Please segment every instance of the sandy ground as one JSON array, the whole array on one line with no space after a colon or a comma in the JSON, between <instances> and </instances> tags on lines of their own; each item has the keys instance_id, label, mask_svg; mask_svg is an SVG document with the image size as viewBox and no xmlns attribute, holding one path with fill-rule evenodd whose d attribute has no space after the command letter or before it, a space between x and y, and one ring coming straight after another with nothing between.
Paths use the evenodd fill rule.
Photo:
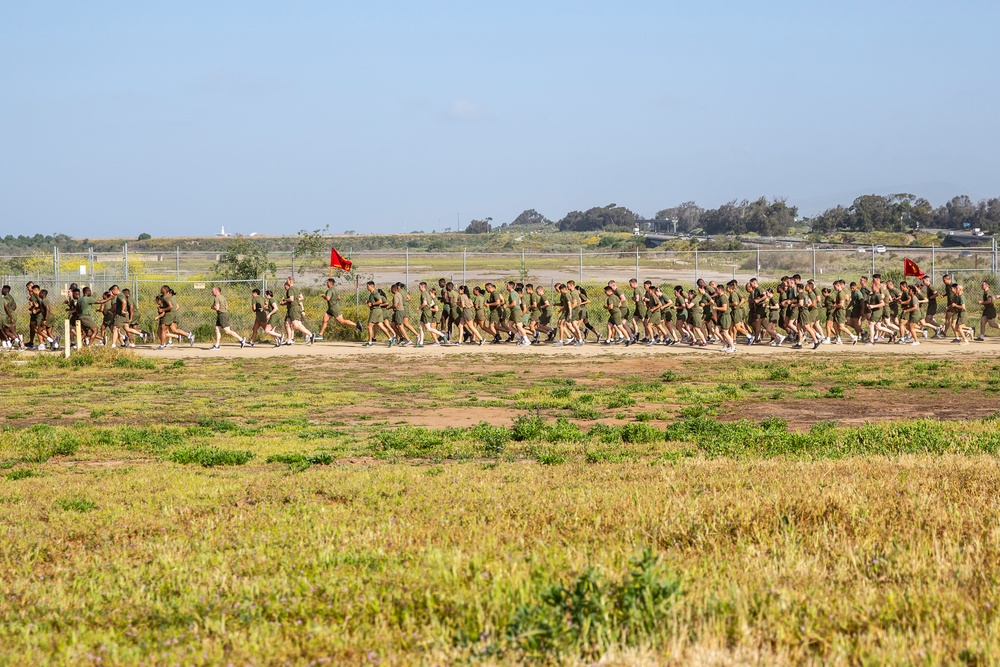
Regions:
<instances>
[{"instance_id":1,"label":"sandy ground","mask_svg":"<svg viewBox=\"0 0 1000 667\"><path fill-rule=\"evenodd\" d=\"M164 350L156 350L154 346L136 346L135 351L144 355L166 358L272 357L295 356L343 358L377 354L384 361L387 355L403 360L412 358L469 357L485 354L502 355L589 358L626 356L631 357L654 357L678 355L722 355L719 344L704 347L674 346L617 345L607 346L592 342L581 346L563 347L545 343L524 348L511 344L474 346L470 345L415 348L411 346L388 348L384 341L365 349L358 342L322 341L309 346L301 342L277 348L268 343L258 343L255 347L240 349L238 343L224 342L219 350L211 350L211 343L195 343L193 347L186 344L170 346ZM946 357L957 356L1000 357L1000 338L991 338L984 342L974 342L965 346L953 343L949 339L924 341L918 346L879 343L875 345L823 345L815 351L809 347L794 351L787 342L781 348L739 345L736 356L773 357L798 357L804 355L853 358L875 354Z\"/></svg>"}]
</instances>

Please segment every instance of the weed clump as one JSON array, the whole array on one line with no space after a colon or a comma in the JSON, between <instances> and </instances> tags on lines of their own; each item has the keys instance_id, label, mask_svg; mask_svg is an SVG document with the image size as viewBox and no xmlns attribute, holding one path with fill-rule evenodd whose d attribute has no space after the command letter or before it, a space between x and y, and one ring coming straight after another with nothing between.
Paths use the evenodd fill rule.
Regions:
<instances>
[{"instance_id":1,"label":"weed clump","mask_svg":"<svg viewBox=\"0 0 1000 667\"><path fill-rule=\"evenodd\" d=\"M141 357L119 356L114 361L112 365L116 368L147 370L156 370L156 365L153 360Z\"/></svg>"},{"instance_id":2,"label":"weed clump","mask_svg":"<svg viewBox=\"0 0 1000 667\"><path fill-rule=\"evenodd\" d=\"M5 474L5 479L12 481L42 476L41 473L29 468L19 468L11 471Z\"/></svg>"},{"instance_id":3,"label":"weed clump","mask_svg":"<svg viewBox=\"0 0 1000 667\"><path fill-rule=\"evenodd\" d=\"M168 457L170 461L180 464L197 464L204 467L244 465L254 458L254 453L246 450L228 450L209 447L191 447L176 450Z\"/></svg>"},{"instance_id":4,"label":"weed clump","mask_svg":"<svg viewBox=\"0 0 1000 667\"><path fill-rule=\"evenodd\" d=\"M508 429L501 426L493 426L485 422L481 422L471 429L470 434L477 439L483 444L483 450L486 455L496 457L503 453L506 445L512 437L512 433Z\"/></svg>"},{"instance_id":5,"label":"weed clump","mask_svg":"<svg viewBox=\"0 0 1000 667\"><path fill-rule=\"evenodd\" d=\"M331 465L334 461L334 457L330 453L320 453L310 454L292 453L276 454L269 456L266 460L267 463L283 463L289 465L292 469L300 471L307 469L313 465Z\"/></svg>"},{"instance_id":6,"label":"weed clump","mask_svg":"<svg viewBox=\"0 0 1000 667\"><path fill-rule=\"evenodd\" d=\"M377 449L383 451L394 451L414 450L423 451L441 446L445 443L445 438L442 432L421 427L404 426L399 428L379 431L373 437Z\"/></svg>"},{"instance_id":7,"label":"weed clump","mask_svg":"<svg viewBox=\"0 0 1000 667\"><path fill-rule=\"evenodd\" d=\"M79 438L76 434L65 429L42 424L37 424L18 433L15 439L16 446L20 452L24 461L39 463L45 462L54 456L70 456L75 454L79 447Z\"/></svg>"},{"instance_id":8,"label":"weed clump","mask_svg":"<svg viewBox=\"0 0 1000 667\"><path fill-rule=\"evenodd\" d=\"M63 498L55 500L54 506L65 511L74 511L84 513L97 508L97 503L82 497L74 496Z\"/></svg>"},{"instance_id":9,"label":"weed clump","mask_svg":"<svg viewBox=\"0 0 1000 667\"><path fill-rule=\"evenodd\" d=\"M506 629L507 639L529 659L544 659L576 657L593 658L616 646L640 646L654 638L682 592L680 580L667 574L659 557L652 550L648 549L631 560L629 569L621 581L609 580L594 568L588 568L568 582L545 585L538 590L536 601L519 606L511 616Z\"/></svg>"}]
</instances>

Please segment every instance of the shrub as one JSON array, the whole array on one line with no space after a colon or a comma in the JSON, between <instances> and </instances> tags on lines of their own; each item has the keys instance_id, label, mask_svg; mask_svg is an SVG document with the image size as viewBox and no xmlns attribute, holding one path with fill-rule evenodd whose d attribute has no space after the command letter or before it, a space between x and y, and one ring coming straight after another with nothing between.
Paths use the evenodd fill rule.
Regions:
<instances>
[{"instance_id":1,"label":"shrub","mask_svg":"<svg viewBox=\"0 0 1000 667\"><path fill-rule=\"evenodd\" d=\"M538 416L531 416L521 415L514 419L511 431L511 435L515 441L523 441L538 440L542 438L546 425L543 419Z\"/></svg>"},{"instance_id":2,"label":"shrub","mask_svg":"<svg viewBox=\"0 0 1000 667\"><path fill-rule=\"evenodd\" d=\"M471 435L483 443L483 449L485 454L491 456L499 456L503 451L507 442L511 439L512 435L510 431L503 427L493 426L485 422L481 422L470 430Z\"/></svg>"},{"instance_id":3,"label":"shrub","mask_svg":"<svg viewBox=\"0 0 1000 667\"><path fill-rule=\"evenodd\" d=\"M376 432L373 437L377 448L384 451L389 450L405 450L409 449L426 450L443 445L445 441L443 432L428 429L421 427L405 426L400 428Z\"/></svg>"},{"instance_id":4,"label":"shrub","mask_svg":"<svg viewBox=\"0 0 1000 667\"><path fill-rule=\"evenodd\" d=\"M546 449L534 449L533 454L537 462L543 465L555 465L565 463L566 457L561 453Z\"/></svg>"}]
</instances>

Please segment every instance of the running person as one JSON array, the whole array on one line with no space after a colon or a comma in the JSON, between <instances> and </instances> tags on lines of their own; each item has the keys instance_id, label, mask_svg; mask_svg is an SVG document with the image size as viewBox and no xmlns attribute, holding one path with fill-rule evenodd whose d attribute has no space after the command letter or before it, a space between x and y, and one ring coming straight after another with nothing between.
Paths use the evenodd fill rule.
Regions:
<instances>
[{"instance_id":1,"label":"running person","mask_svg":"<svg viewBox=\"0 0 1000 667\"><path fill-rule=\"evenodd\" d=\"M341 298L335 286L335 281L330 277L326 282L326 290L322 296L326 303L326 310L323 317L323 321L318 334L315 338L317 340L323 340L325 331L330 320L332 319L343 325L355 328L359 333L364 330L360 322L355 322L345 318L342 313L340 304Z\"/></svg>"},{"instance_id":2,"label":"running person","mask_svg":"<svg viewBox=\"0 0 1000 667\"><path fill-rule=\"evenodd\" d=\"M224 333L233 337L238 341L241 349L245 347L247 342L246 338L235 332L231 327L231 319L228 310L228 303L226 299L223 295L219 286L213 286L212 293L214 298L211 309L216 312L215 333L215 343L211 350L220 350L221 334Z\"/></svg>"},{"instance_id":3,"label":"running person","mask_svg":"<svg viewBox=\"0 0 1000 667\"><path fill-rule=\"evenodd\" d=\"M990 284L987 280L983 280L981 284L983 291L983 296L979 303L982 307L980 334L975 340L980 341L985 341L987 328L990 327L1000 329L1000 324L997 323L997 313L995 297L992 292Z\"/></svg>"},{"instance_id":4,"label":"running person","mask_svg":"<svg viewBox=\"0 0 1000 667\"><path fill-rule=\"evenodd\" d=\"M302 291L295 284L294 276L288 276L285 283L286 294L281 303L286 306L285 331L286 335L283 345L293 345L294 337L296 331L303 333L307 344L311 345L314 340L313 333L303 325L304 312Z\"/></svg>"}]
</instances>

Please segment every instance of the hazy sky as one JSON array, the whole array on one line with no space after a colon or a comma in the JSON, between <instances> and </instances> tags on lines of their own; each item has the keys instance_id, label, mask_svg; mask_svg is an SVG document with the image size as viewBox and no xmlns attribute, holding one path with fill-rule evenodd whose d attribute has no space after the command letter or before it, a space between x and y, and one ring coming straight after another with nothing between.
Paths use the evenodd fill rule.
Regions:
<instances>
[{"instance_id":1,"label":"hazy sky","mask_svg":"<svg viewBox=\"0 0 1000 667\"><path fill-rule=\"evenodd\" d=\"M335 232L439 230L486 215L502 223L531 207L556 220L570 210L617 202L645 216L687 200L714 207L733 197L784 196L809 214L864 193L909 191L940 203L949 195L1000 196L1000 88L997 84L999 2L836 2L475 2L13 2L0 6L0 234L68 233L75 236L211 234L219 229L276 233L329 226Z\"/></svg>"}]
</instances>

